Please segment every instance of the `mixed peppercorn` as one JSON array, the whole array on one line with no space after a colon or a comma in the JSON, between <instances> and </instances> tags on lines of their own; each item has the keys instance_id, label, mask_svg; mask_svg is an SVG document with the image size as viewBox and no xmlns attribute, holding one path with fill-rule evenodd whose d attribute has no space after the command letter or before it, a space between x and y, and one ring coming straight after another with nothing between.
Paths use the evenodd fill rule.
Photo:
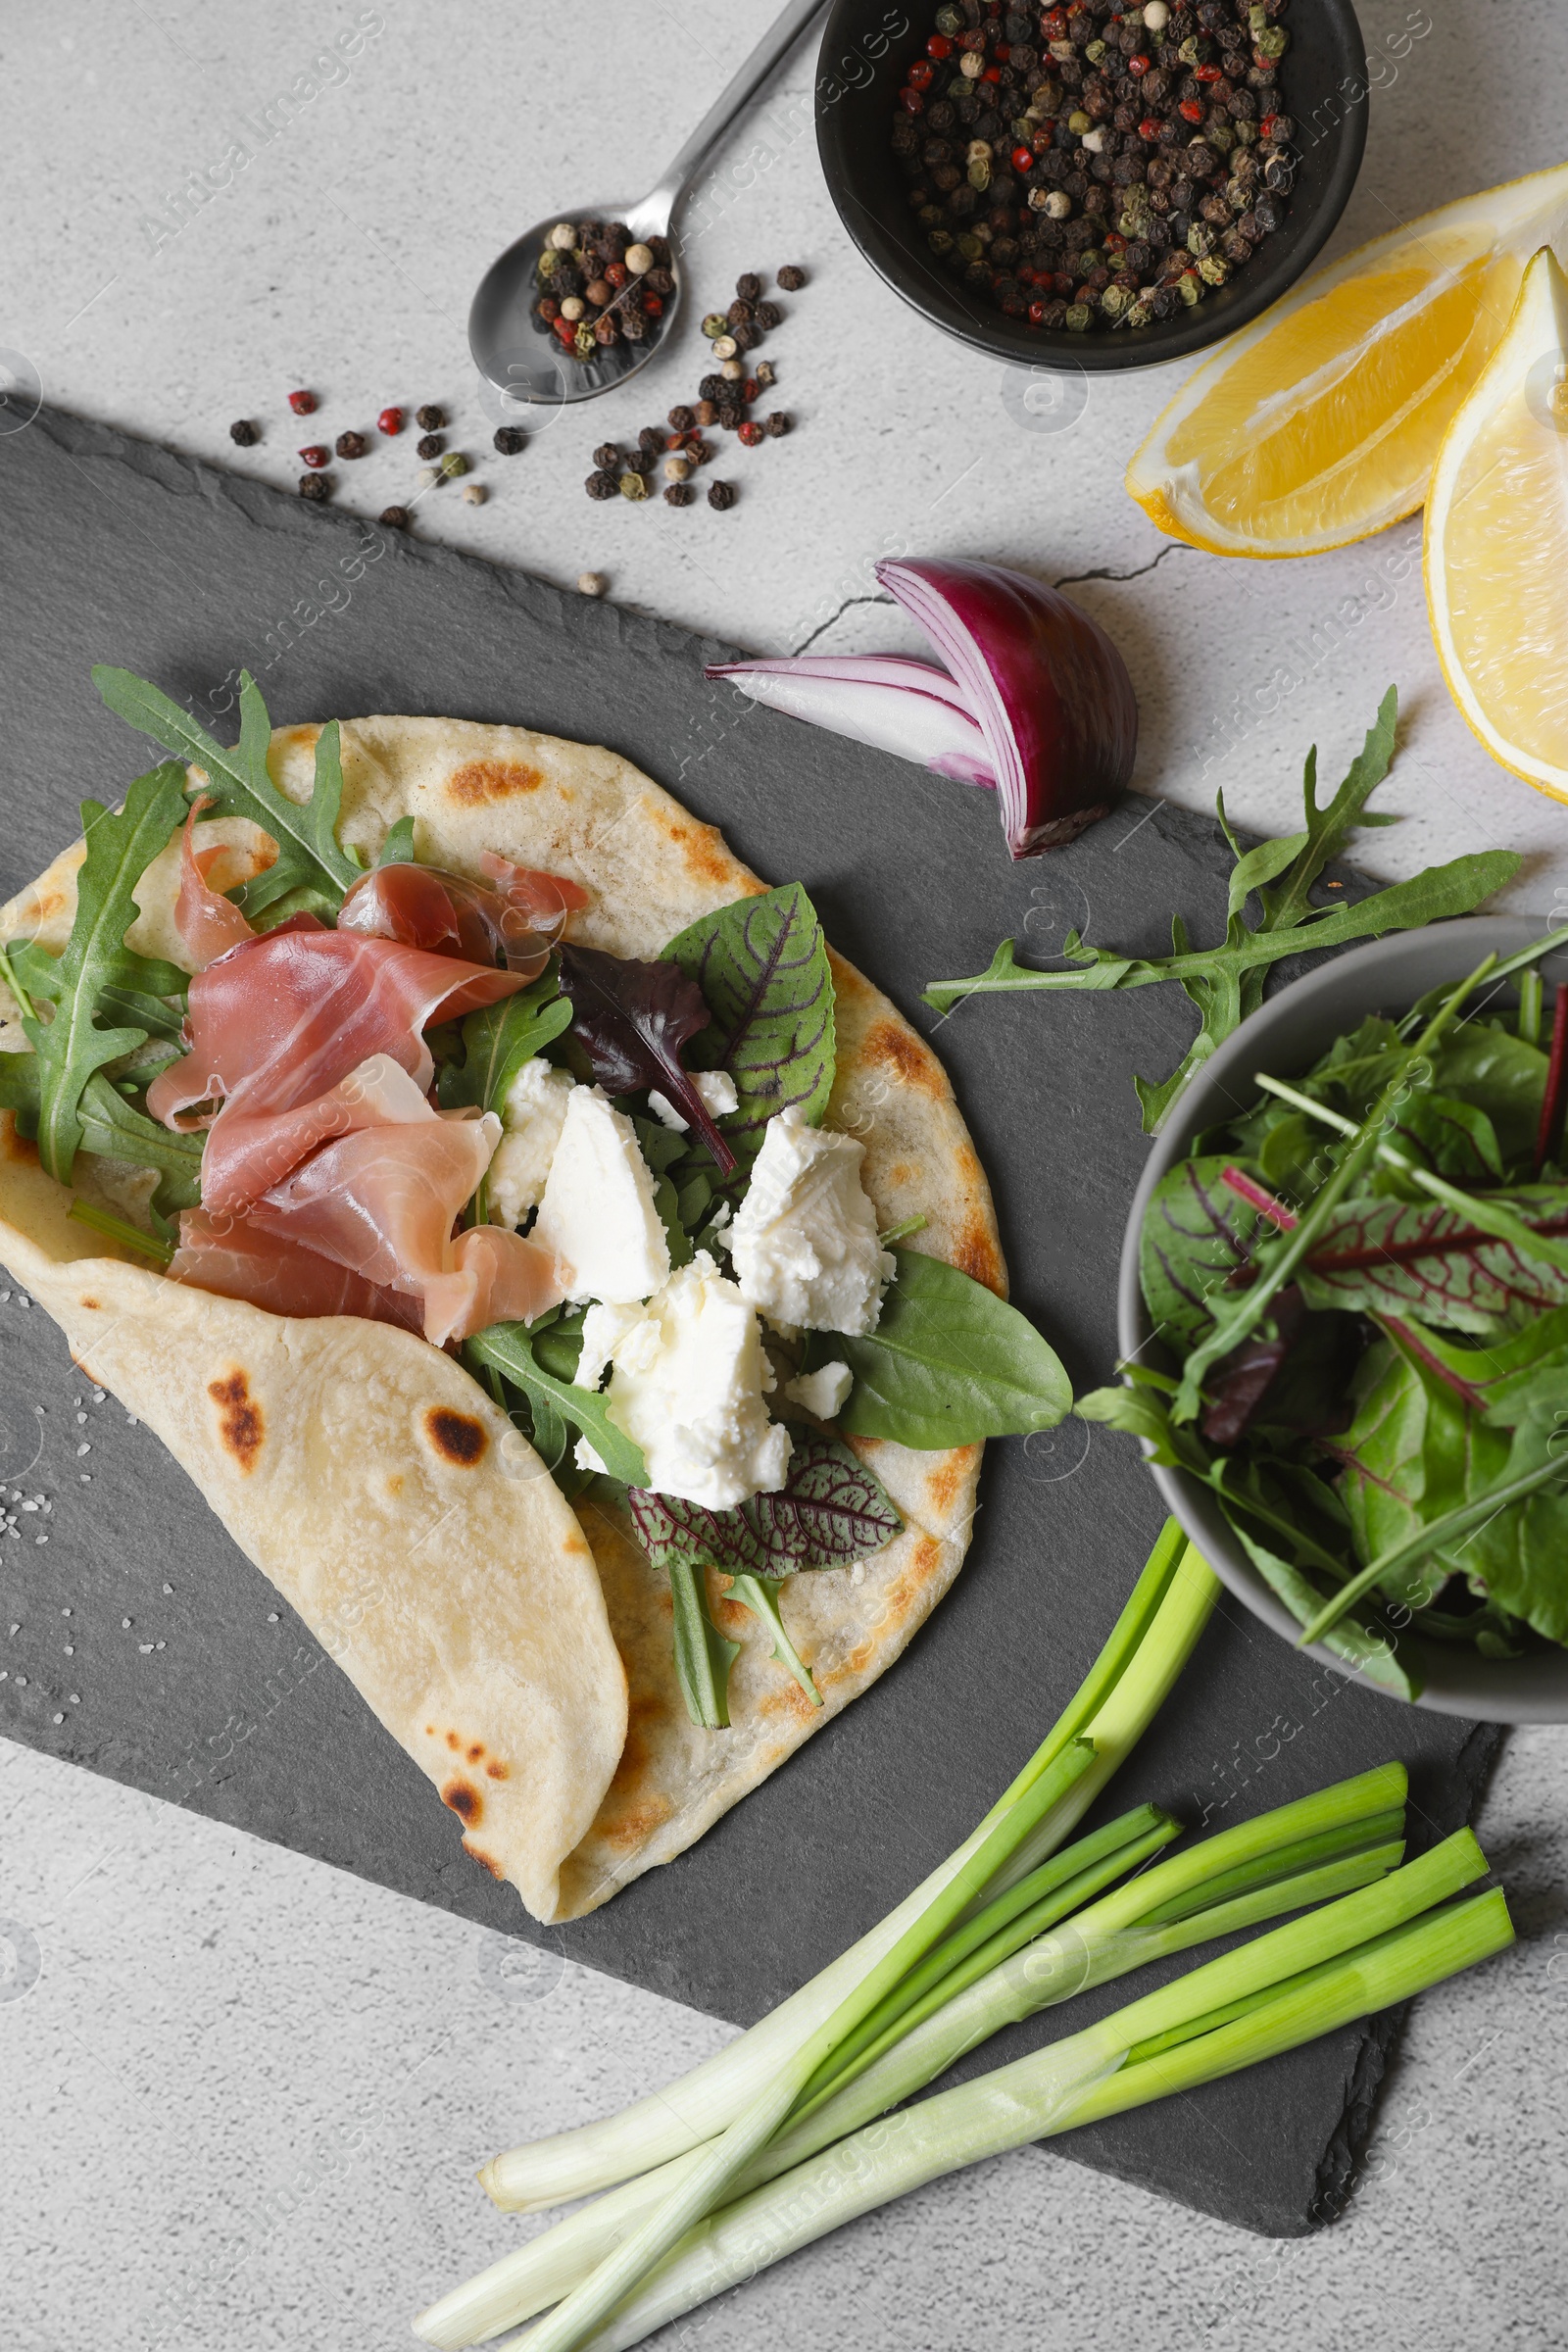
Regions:
<instances>
[{"instance_id":1,"label":"mixed peppercorn","mask_svg":"<svg viewBox=\"0 0 1568 2352\"><path fill-rule=\"evenodd\" d=\"M323 443L306 445L297 452L307 470L298 481L299 495L318 504L330 498L334 484L328 471L334 452L340 461L355 462L370 454L372 443L369 433L350 428L339 434L331 448ZM423 404L415 415L421 433L416 452L421 460L440 461L421 469L420 486L429 489L469 472L469 460L461 453L447 452L445 439L446 414L438 405ZM493 445L500 456L516 456L526 445L526 435L516 426L503 425L493 434ZM389 405L378 414L377 429L390 439L402 433L406 420L404 408ZM251 419L240 418L231 423L228 433L237 447L253 447L262 439L260 427ZM303 387L288 394L288 406L296 416L312 416L319 405L317 394ZM409 508L397 503L382 511L379 520L388 528L407 529L411 518ZM464 502L477 506L488 496L482 485L469 482L463 491Z\"/></svg>"},{"instance_id":2,"label":"mixed peppercorn","mask_svg":"<svg viewBox=\"0 0 1568 2352\"><path fill-rule=\"evenodd\" d=\"M650 496L650 476L662 468L664 503L678 508L691 504L696 494L690 476L712 459L715 449L704 435L715 429L733 432L744 446L757 447L766 437L781 437L792 428L789 414L775 409L759 421L750 412L777 379L772 363L749 359L766 333L783 322L784 311L762 295L762 278L753 271L738 278L735 297L725 312L709 314L702 321L714 367L701 378L695 402L672 407L663 425L646 425L630 448L606 441L594 451L594 470L584 482L588 496L599 501L620 496L637 503ZM722 512L734 505L737 491L728 481L714 480L708 490L708 505ZM788 265L776 273L780 287L793 292L806 284L805 270Z\"/></svg>"},{"instance_id":3,"label":"mixed peppercorn","mask_svg":"<svg viewBox=\"0 0 1568 2352\"><path fill-rule=\"evenodd\" d=\"M636 241L625 223L591 220L580 223L560 222L550 231L536 266L537 292L531 309L536 330L553 335L566 354L580 363L592 358L597 350L622 342L641 343L654 331L675 287L669 243L662 235Z\"/></svg>"},{"instance_id":4,"label":"mixed peppercorn","mask_svg":"<svg viewBox=\"0 0 1568 2352\"><path fill-rule=\"evenodd\" d=\"M932 253L974 292L1036 329L1139 326L1171 318L1228 281L1281 224L1293 174L1291 122L1279 84L1289 0L1155 0L1124 10L1117 0L1080 0L1028 12L997 0L955 0L937 10L934 30L900 90L891 142Z\"/></svg>"}]
</instances>

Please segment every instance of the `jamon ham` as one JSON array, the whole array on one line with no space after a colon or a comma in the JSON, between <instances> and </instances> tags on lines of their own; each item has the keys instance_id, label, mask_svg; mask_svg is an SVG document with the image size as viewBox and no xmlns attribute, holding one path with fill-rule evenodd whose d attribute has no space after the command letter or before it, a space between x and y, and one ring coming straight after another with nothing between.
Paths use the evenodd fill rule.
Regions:
<instances>
[{"instance_id":1,"label":"jamon ham","mask_svg":"<svg viewBox=\"0 0 1568 2352\"><path fill-rule=\"evenodd\" d=\"M351 887L338 915L338 928L410 947L509 968L527 982L541 973L571 910L587 904L587 893L571 881L517 866L488 851L480 858L493 889L445 870L416 863L393 862L373 869Z\"/></svg>"},{"instance_id":2,"label":"jamon ham","mask_svg":"<svg viewBox=\"0 0 1568 2352\"><path fill-rule=\"evenodd\" d=\"M264 1232L325 1256L374 1285L419 1296L425 1338L438 1346L498 1319L531 1319L564 1298L552 1252L501 1228L473 1228L452 1239L453 1221L475 1190L499 1140L500 1123L492 1113L477 1119L443 1119L432 1113L428 1122L362 1130L328 1145L252 1206L248 1221Z\"/></svg>"},{"instance_id":3,"label":"jamon ham","mask_svg":"<svg viewBox=\"0 0 1568 2352\"><path fill-rule=\"evenodd\" d=\"M148 1091L148 1111L172 1128L195 1103L221 1097L225 1109L258 1114L290 1110L327 1092L373 1054L387 1054L424 1089L433 1067L419 1032L434 1017L450 1019L499 1001L526 985L521 975L338 930L285 926L236 947L191 980L188 1025L192 1051L160 1074Z\"/></svg>"},{"instance_id":4,"label":"jamon ham","mask_svg":"<svg viewBox=\"0 0 1568 2352\"><path fill-rule=\"evenodd\" d=\"M256 1112L226 1107L209 1133L202 1162L201 1182L203 1205L216 1215L239 1213L278 1183L322 1143L365 1129L430 1122L436 1115L417 1082L389 1054L374 1054L324 1094L285 1111Z\"/></svg>"},{"instance_id":5,"label":"jamon ham","mask_svg":"<svg viewBox=\"0 0 1568 2352\"><path fill-rule=\"evenodd\" d=\"M317 1252L260 1230L243 1217L214 1216L201 1209L181 1212L179 1245L168 1269L169 1278L221 1296L244 1300L277 1314L302 1318L347 1315L394 1323L418 1334L422 1327L421 1306L416 1297L373 1284Z\"/></svg>"},{"instance_id":6,"label":"jamon ham","mask_svg":"<svg viewBox=\"0 0 1568 2352\"><path fill-rule=\"evenodd\" d=\"M208 878L215 863L225 854L220 847L197 851L193 831L202 812L212 802L206 794L193 801L182 833L180 881L174 912L175 928L197 973L202 971L231 949L255 937L252 926L239 907L213 888Z\"/></svg>"}]
</instances>

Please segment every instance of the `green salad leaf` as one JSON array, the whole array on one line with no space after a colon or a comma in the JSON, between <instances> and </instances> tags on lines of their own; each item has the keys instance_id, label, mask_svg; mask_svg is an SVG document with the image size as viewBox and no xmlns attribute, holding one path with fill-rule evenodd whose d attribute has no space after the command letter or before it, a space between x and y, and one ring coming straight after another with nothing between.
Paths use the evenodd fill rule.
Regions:
<instances>
[{"instance_id":1,"label":"green salad leaf","mask_svg":"<svg viewBox=\"0 0 1568 2352\"><path fill-rule=\"evenodd\" d=\"M138 963L124 948L124 933L138 913L135 891L148 864L164 847L185 813L181 769L168 762L131 783L122 809L113 814L94 800L81 803L86 854L77 875L77 905L70 938L51 974L52 1017L24 1016L23 1025L36 1059L36 1135L41 1164L59 1183L70 1184L76 1151L84 1146L81 1100L91 1075L145 1045L148 1031L138 1025L99 1026L100 996L106 986L124 985L128 970ZM36 962L28 962L29 983L37 978Z\"/></svg>"},{"instance_id":2,"label":"green salad leaf","mask_svg":"<svg viewBox=\"0 0 1568 2352\"><path fill-rule=\"evenodd\" d=\"M415 817L407 812L395 821L386 834L376 859L377 866L415 862Z\"/></svg>"},{"instance_id":3,"label":"green salad leaf","mask_svg":"<svg viewBox=\"0 0 1568 2352\"><path fill-rule=\"evenodd\" d=\"M919 1450L937 1450L1004 1435L1025 1434L1056 1427L1072 1405L1070 1382L1057 1356L1026 1317L964 1273L926 1253L897 1249L897 1273L886 1291L877 1329L863 1338L823 1332L809 1334L807 1368L835 1359L846 1361L855 1377L855 1388L838 1423L850 1435L890 1440Z\"/></svg>"},{"instance_id":4,"label":"green salad leaf","mask_svg":"<svg viewBox=\"0 0 1568 2352\"><path fill-rule=\"evenodd\" d=\"M483 1111L500 1111L519 1070L571 1025L571 1004L559 991L559 979L553 966L528 987L495 1004L467 1013L460 1027L465 1058L443 1064L438 1077L438 1100L443 1109L476 1106Z\"/></svg>"},{"instance_id":5,"label":"green salad leaf","mask_svg":"<svg viewBox=\"0 0 1568 2352\"><path fill-rule=\"evenodd\" d=\"M553 1416L586 1439L611 1477L628 1486L646 1486L647 1468L641 1448L611 1420L605 1396L546 1368L539 1355L548 1332L533 1340L526 1324L495 1324L473 1335L464 1346L470 1369L494 1370L522 1394L535 1413Z\"/></svg>"},{"instance_id":6,"label":"green salad leaf","mask_svg":"<svg viewBox=\"0 0 1568 2352\"><path fill-rule=\"evenodd\" d=\"M1225 941L1217 946L1194 951L1180 915L1173 918L1171 956L1151 959L1084 946L1076 932L1069 933L1059 958L1068 969L1046 971L1018 965L1011 939L1002 942L986 973L931 983L924 1001L943 1013L967 997L1009 992L1126 989L1174 981L1200 1012L1200 1032L1175 1071L1157 1084L1135 1078L1146 1133L1155 1133L1192 1075L1262 1002L1268 970L1284 957L1374 937L1471 912L1517 874L1523 860L1514 853L1493 852L1458 858L1352 903L1314 908L1309 893L1356 829L1397 820L1366 811L1366 802L1388 772L1395 747L1397 696L1391 687L1359 756L1330 804L1316 802L1316 748L1308 755L1304 776L1305 829L1241 854L1219 800L1218 817L1236 860L1231 880ZM1254 923L1245 919L1250 898L1260 909Z\"/></svg>"},{"instance_id":7,"label":"green salad leaf","mask_svg":"<svg viewBox=\"0 0 1568 2352\"><path fill-rule=\"evenodd\" d=\"M769 1117L797 1104L810 1124L819 1124L827 1106L835 1072L835 993L825 941L814 908L802 884L794 883L732 903L687 927L663 952L700 989L711 1016L710 1025L691 1038L687 1055L691 1068L723 1069L736 1081L739 1108L721 1121L721 1131L737 1157L737 1172L716 1191L743 1190Z\"/></svg>"},{"instance_id":8,"label":"green salad leaf","mask_svg":"<svg viewBox=\"0 0 1568 2352\"><path fill-rule=\"evenodd\" d=\"M1310 1307L1381 1314L1491 1339L1516 1328L1547 1309L1568 1304L1568 1269L1533 1255L1514 1243L1490 1234L1459 1210L1424 1198L1415 1202L1374 1196L1342 1201L1297 1277L1303 1297ZM1489 1192L1490 1206L1511 1210L1523 1224L1557 1242L1568 1240L1568 1186L1558 1183Z\"/></svg>"},{"instance_id":9,"label":"green salad leaf","mask_svg":"<svg viewBox=\"0 0 1568 2352\"><path fill-rule=\"evenodd\" d=\"M1269 1230L1263 1217L1221 1181L1232 1155L1202 1154L1180 1163L1161 1181L1149 1204L1140 1240L1140 1276L1145 1298L1158 1336L1171 1345L1189 1348L1203 1335L1212 1323L1211 1298L1249 1261L1258 1229Z\"/></svg>"},{"instance_id":10,"label":"green salad leaf","mask_svg":"<svg viewBox=\"0 0 1568 2352\"><path fill-rule=\"evenodd\" d=\"M234 747L221 748L185 710L154 686L122 669L98 664L92 671L94 685L109 708L176 756L203 768L215 815L241 815L259 824L277 846L276 861L231 895L251 919L288 900L292 910L307 905L330 919L362 867L336 837L342 791L339 725L335 719L322 727L317 740L315 785L311 799L302 805L287 798L272 782L267 760L272 727L260 690L249 672L242 672L240 686L240 736Z\"/></svg>"}]
</instances>

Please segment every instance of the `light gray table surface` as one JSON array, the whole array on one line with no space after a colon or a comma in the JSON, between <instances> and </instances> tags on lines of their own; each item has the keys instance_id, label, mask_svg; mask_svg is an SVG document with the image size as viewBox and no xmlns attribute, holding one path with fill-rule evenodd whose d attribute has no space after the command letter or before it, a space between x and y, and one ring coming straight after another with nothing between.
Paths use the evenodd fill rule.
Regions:
<instances>
[{"instance_id":1,"label":"light gray table surface","mask_svg":"<svg viewBox=\"0 0 1568 2352\"><path fill-rule=\"evenodd\" d=\"M298 443L370 421L385 402L441 401L490 498L470 509L448 487L416 508L419 531L563 581L602 569L620 601L772 651L916 648L868 572L885 552L986 554L1068 582L1124 647L1143 705L1138 789L1202 807L1219 784L1237 820L1264 830L1290 826L1307 741L1339 774L1389 681L1400 684L1408 734L1385 802L1406 821L1375 838L1365 862L1387 876L1489 845L1530 854L1514 904L1568 904L1568 813L1494 768L1458 719L1436 668L1420 591L1418 523L1312 563L1251 567L1167 546L1121 492L1123 464L1176 381L1164 371L1098 382L1066 430L1028 385L928 330L858 264L821 186L808 118L814 61L805 49L714 161L680 347L639 387L553 423L517 461L495 459L463 330L470 287L505 237L556 205L645 186L765 22L766 3L415 8L81 0L0 22L0 150L6 157L0 364L61 405L286 485ZM0 2178L5 2181L0 2340L22 2352L77 2352L106 2342L280 2352L400 2343L417 2304L531 2229L492 2213L470 2175L497 2146L619 2105L721 2044L723 2027L570 1965L514 1981L501 1938L71 1768L0 1743ZM1316 2239L1272 2245L1031 2149L931 2189L815 2248L704 2315L704 2347L1172 2347L1251 2341L1418 2352L1564 2343L1568 2025L1568 1770L1560 1734L1522 1731L1507 1740L1480 1826L1523 1931L1513 1954L1418 2004L1347 2218ZM1554 1L1361 0L1368 45L1399 60L1372 106L1367 165L1334 252L1487 182L1563 160L1568 36ZM586 501L590 449L691 396L702 349L696 318L746 268L809 271L773 345L794 435L724 461L744 495L728 515ZM370 514L415 488L412 435L338 472L342 504ZM265 424L261 447L235 453L225 428L239 415ZM323 74L326 43L365 31L353 62ZM324 399L308 424L282 406L299 381Z\"/></svg>"}]
</instances>

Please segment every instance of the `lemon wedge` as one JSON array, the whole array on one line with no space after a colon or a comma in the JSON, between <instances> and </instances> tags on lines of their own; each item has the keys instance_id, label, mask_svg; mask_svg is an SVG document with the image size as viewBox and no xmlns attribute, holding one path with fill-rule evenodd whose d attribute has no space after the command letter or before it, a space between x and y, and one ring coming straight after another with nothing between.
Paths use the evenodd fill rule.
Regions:
<instances>
[{"instance_id":1,"label":"lemon wedge","mask_svg":"<svg viewBox=\"0 0 1568 2352\"><path fill-rule=\"evenodd\" d=\"M1448 430L1433 477L1426 519L1425 565L1429 613L1444 674L1468 724L1495 759L1517 775L1559 800L1568 801L1568 279L1547 247L1531 261L1507 333Z\"/></svg>"},{"instance_id":2,"label":"lemon wedge","mask_svg":"<svg viewBox=\"0 0 1568 2352\"><path fill-rule=\"evenodd\" d=\"M1220 346L1163 412L1130 465L1126 488L1163 532L1210 552L1264 560L1309 555L1379 532L1422 506L1445 432L1503 336L1531 253L1568 237L1568 165L1444 207L1312 275L1249 327Z\"/></svg>"}]
</instances>

